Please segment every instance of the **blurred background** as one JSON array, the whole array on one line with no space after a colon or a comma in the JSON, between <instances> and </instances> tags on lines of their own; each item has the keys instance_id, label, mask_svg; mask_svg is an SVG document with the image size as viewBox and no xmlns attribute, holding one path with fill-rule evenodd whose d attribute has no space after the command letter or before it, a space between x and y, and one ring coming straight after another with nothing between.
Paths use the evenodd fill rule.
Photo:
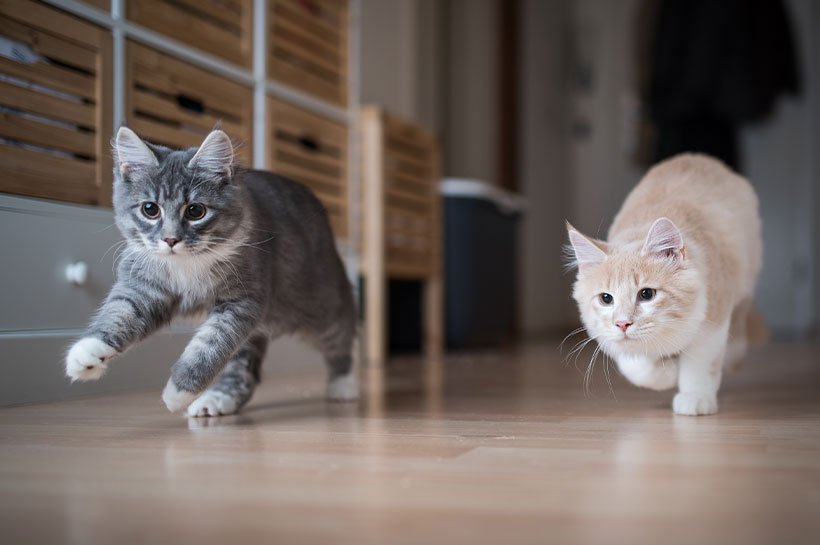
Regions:
<instances>
[{"instance_id":1,"label":"blurred background","mask_svg":"<svg viewBox=\"0 0 820 545\"><path fill-rule=\"evenodd\" d=\"M802 337L815 331L818 303L818 190L818 89L820 12L812 0L692 2L652 0L448 0L442 1L364 0L362 14L362 99L377 103L436 130L441 136L445 176L476 178L518 194L523 204L518 239L516 318L518 330L524 338L562 332L577 320L575 306L568 296L569 277L562 273L560 258L566 218L584 232L603 238L624 197L656 159L681 151L704 151L719 156L749 178L760 196L766 254L757 303L777 336Z\"/></svg>"},{"instance_id":2,"label":"blurred background","mask_svg":"<svg viewBox=\"0 0 820 545\"><path fill-rule=\"evenodd\" d=\"M803 339L816 335L820 292L820 189L820 88L820 6L812 0L373 0L53 1L17 0L0 4L0 200L3 307L0 311L0 342L8 356L40 362L21 372L21 381L2 390L0 401L7 403L64 396L69 392L55 362L83 327L112 282L111 248L120 238L110 226L110 134L123 122L153 142L179 147L197 145L217 121L241 144L240 157L246 165L275 170L308 184L325 203L352 280L360 289L368 359L381 363L392 353L505 347L535 339L561 338L579 322L561 259L567 219L584 232L602 238L627 193L655 161L681 151L712 152L749 178L760 196L766 252L757 305L779 339ZM73 387L72 394L157 383L192 331L181 326L147 343L132 357L158 362L125 370L105 384ZM275 347L271 358L298 366L305 358L297 342Z\"/></svg>"}]
</instances>

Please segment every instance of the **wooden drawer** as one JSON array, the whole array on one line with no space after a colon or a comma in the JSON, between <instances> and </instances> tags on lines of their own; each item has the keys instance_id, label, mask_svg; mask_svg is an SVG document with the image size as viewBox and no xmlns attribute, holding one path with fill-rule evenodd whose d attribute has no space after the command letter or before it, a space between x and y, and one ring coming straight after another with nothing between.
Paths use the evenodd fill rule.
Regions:
<instances>
[{"instance_id":1,"label":"wooden drawer","mask_svg":"<svg viewBox=\"0 0 820 545\"><path fill-rule=\"evenodd\" d=\"M0 269L0 284L3 288L3 303L0 307L0 331L41 330L84 328L114 281L112 267L115 250L112 246L122 239L113 222L113 214L106 210L0 195L0 241L0 253L3 257L3 265ZM66 266L80 260L88 265L88 280L84 286L73 285L65 277Z\"/></svg>"},{"instance_id":2,"label":"wooden drawer","mask_svg":"<svg viewBox=\"0 0 820 545\"><path fill-rule=\"evenodd\" d=\"M270 152L268 165L269 169L305 184L317 195L326 207L336 237L344 240L347 236L347 185L346 181L347 161L347 127L336 122L270 97L268 103Z\"/></svg>"},{"instance_id":3,"label":"wooden drawer","mask_svg":"<svg viewBox=\"0 0 820 545\"><path fill-rule=\"evenodd\" d=\"M383 220L384 236L385 268L388 275L395 278L426 278L437 273L440 262L439 250L441 238L440 197L438 193L439 169L439 156L437 140L432 133L390 114L368 107L362 118L363 125L376 123L379 142L363 142L364 161L374 161L379 166L378 179L366 181L362 197L366 198L365 191L374 184L380 184L384 197L384 216ZM366 220L362 230L371 228ZM363 243L364 252L370 251Z\"/></svg>"},{"instance_id":4,"label":"wooden drawer","mask_svg":"<svg viewBox=\"0 0 820 545\"><path fill-rule=\"evenodd\" d=\"M111 8L111 0L80 0L84 3L90 5L106 12L109 12Z\"/></svg>"},{"instance_id":5,"label":"wooden drawer","mask_svg":"<svg viewBox=\"0 0 820 545\"><path fill-rule=\"evenodd\" d=\"M342 106L347 105L348 65L347 61L348 45L348 4L346 0L269 0L269 51L268 69L269 77L285 84Z\"/></svg>"},{"instance_id":6,"label":"wooden drawer","mask_svg":"<svg viewBox=\"0 0 820 545\"><path fill-rule=\"evenodd\" d=\"M112 127L111 112L111 39L109 32L43 4L27 0L0 1L0 36L14 43L19 54L16 61L0 56L0 191L81 203L110 205L111 169L109 142Z\"/></svg>"},{"instance_id":7,"label":"wooden drawer","mask_svg":"<svg viewBox=\"0 0 820 545\"><path fill-rule=\"evenodd\" d=\"M251 165L252 103L252 94L250 89L202 69L134 42L128 42L127 49L126 119L129 126L141 136L152 142L175 148L198 146L209 132L218 124L227 132L238 146L237 155L244 165Z\"/></svg>"},{"instance_id":8,"label":"wooden drawer","mask_svg":"<svg viewBox=\"0 0 820 545\"><path fill-rule=\"evenodd\" d=\"M247 68L252 66L252 28L253 4L252 0L127 0L127 17L132 21L173 39Z\"/></svg>"}]
</instances>

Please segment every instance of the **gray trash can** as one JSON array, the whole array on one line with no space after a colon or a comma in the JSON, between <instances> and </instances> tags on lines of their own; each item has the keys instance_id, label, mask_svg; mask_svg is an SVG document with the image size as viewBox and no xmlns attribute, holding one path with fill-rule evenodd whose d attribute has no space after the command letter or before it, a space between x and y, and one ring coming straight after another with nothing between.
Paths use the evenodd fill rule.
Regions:
<instances>
[{"instance_id":1,"label":"gray trash can","mask_svg":"<svg viewBox=\"0 0 820 545\"><path fill-rule=\"evenodd\" d=\"M447 178L442 181L440 188L443 196L445 253L445 316L446 346L451 349L472 348L505 345L515 340L517 327L518 227L523 205L519 197L485 182L476 180Z\"/></svg>"}]
</instances>

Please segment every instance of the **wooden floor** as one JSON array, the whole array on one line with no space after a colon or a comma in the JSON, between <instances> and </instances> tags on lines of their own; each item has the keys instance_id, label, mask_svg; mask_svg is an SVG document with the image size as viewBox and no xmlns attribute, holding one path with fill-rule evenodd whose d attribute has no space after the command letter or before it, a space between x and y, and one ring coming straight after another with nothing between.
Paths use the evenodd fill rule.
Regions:
<instances>
[{"instance_id":1,"label":"wooden floor","mask_svg":"<svg viewBox=\"0 0 820 545\"><path fill-rule=\"evenodd\" d=\"M450 357L440 368L406 360L392 366L385 393L374 393L359 405L327 405L321 399L321 376L275 379L275 370L244 415L207 420L188 420L164 411L159 392L100 397L0 410L0 542L5 544L252 543L421 543L575 543L820 544L820 359L816 345L772 345L755 353L742 373L728 378L719 416L691 418L671 415L671 394L638 391L613 374L611 392L599 364L586 397L581 372L565 364L554 343L505 353Z\"/></svg>"}]
</instances>

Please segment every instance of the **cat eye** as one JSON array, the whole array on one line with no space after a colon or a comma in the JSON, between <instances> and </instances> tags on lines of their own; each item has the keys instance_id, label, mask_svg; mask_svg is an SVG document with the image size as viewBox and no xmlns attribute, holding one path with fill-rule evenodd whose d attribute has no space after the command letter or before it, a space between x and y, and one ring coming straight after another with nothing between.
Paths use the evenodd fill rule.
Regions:
<instances>
[{"instance_id":1,"label":"cat eye","mask_svg":"<svg viewBox=\"0 0 820 545\"><path fill-rule=\"evenodd\" d=\"M651 300L655 296L656 290L651 288L643 288L639 293L639 298L644 301L648 301Z\"/></svg>"},{"instance_id":2,"label":"cat eye","mask_svg":"<svg viewBox=\"0 0 820 545\"><path fill-rule=\"evenodd\" d=\"M194 221L202 219L206 213L206 207L201 204L197 203L192 203L186 207L184 214L186 219Z\"/></svg>"},{"instance_id":3,"label":"cat eye","mask_svg":"<svg viewBox=\"0 0 820 545\"><path fill-rule=\"evenodd\" d=\"M156 203L152 202L144 202L141 207L141 211L144 216L150 219L154 219L158 217L160 213L160 208Z\"/></svg>"},{"instance_id":4,"label":"cat eye","mask_svg":"<svg viewBox=\"0 0 820 545\"><path fill-rule=\"evenodd\" d=\"M607 293L600 293L599 298L602 304L607 305L611 305L613 302L613 297L611 294Z\"/></svg>"}]
</instances>

